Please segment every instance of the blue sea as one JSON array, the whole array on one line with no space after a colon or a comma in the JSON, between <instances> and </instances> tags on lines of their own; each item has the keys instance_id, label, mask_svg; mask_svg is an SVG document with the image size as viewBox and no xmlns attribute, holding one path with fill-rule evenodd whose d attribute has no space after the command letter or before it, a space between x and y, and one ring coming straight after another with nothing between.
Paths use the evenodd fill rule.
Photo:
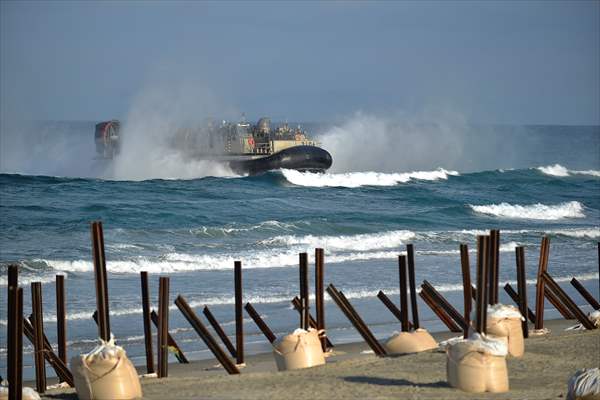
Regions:
<instances>
[{"instance_id":1,"label":"blue sea","mask_svg":"<svg viewBox=\"0 0 600 400\"><path fill-rule=\"evenodd\" d=\"M298 253L308 251L312 278L315 247L325 248L325 280L342 290L380 339L399 329L399 324L375 295L381 289L399 303L397 255L404 253L406 243L415 244L417 284L426 278L460 310L462 303L459 244L468 243L474 268L476 238L490 229L500 229L500 283L515 282L515 246L525 246L529 296L531 304L542 235L551 236L549 271L585 311L591 310L567 282L575 276L598 298L598 242L600 238L600 126L478 126L400 125L372 122L312 127L335 161L332 169L325 174L273 171L257 176L236 176L219 166L212 166L139 145L111 163L94 159L92 122L43 123L44 129L30 129L12 137L6 127L3 131L0 176L0 375L6 374L6 270L11 262L20 265L20 283L24 290L26 315L30 312L30 282L43 282L44 326L51 343L56 341L55 274L66 275L69 357L92 350L98 333L91 317L95 304L89 221L101 220L104 226L112 332L136 364L144 365L140 271L149 271L153 308L157 306L158 276L169 276L171 301L181 293L201 317L202 306L207 305L230 336L234 334L234 298L233 263L239 259L243 265L243 300L252 303L278 337L297 328L299 317L289 301L299 293ZM189 359L210 358L211 354L174 305L170 308L170 331ZM359 335L326 295L326 327L333 344L360 340ZM246 353L269 352L269 344L246 314ZM419 299L421 323L431 331L446 329ZM25 376L33 377L32 345L25 340ZM560 316L547 304L547 318ZM512 304L501 289L501 302Z\"/></svg>"}]
</instances>

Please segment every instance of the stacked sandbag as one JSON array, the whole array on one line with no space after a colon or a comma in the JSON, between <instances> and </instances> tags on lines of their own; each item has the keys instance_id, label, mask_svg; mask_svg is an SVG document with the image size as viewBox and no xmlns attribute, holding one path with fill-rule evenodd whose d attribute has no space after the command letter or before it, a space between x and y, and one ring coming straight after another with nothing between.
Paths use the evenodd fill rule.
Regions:
<instances>
[{"instance_id":1,"label":"stacked sandbag","mask_svg":"<svg viewBox=\"0 0 600 400\"><path fill-rule=\"evenodd\" d=\"M568 383L568 389L567 400L600 400L600 368L594 368L592 369L583 369L576 372L570 379Z\"/></svg>"},{"instance_id":2,"label":"stacked sandbag","mask_svg":"<svg viewBox=\"0 0 600 400\"><path fill-rule=\"evenodd\" d=\"M450 385L466 392L476 393L489 392L500 393L509 391L509 385L506 358L508 352L506 342L476 334L468 339L459 340L447 346L447 380Z\"/></svg>"},{"instance_id":3,"label":"stacked sandbag","mask_svg":"<svg viewBox=\"0 0 600 400\"><path fill-rule=\"evenodd\" d=\"M33 389L29 387L23 387L22 390L22 400L41 400L41 399L38 393ZM9 397L8 392L8 387L4 386L0 386L0 400L8 400Z\"/></svg>"},{"instance_id":4,"label":"stacked sandbag","mask_svg":"<svg viewBox=\"0 0 600 400\"><path fill-rule=\"evenodd\" d=\"M524 353L524 340L522 328L522 322L524 319L520 312L516 307L508 305L497 304L488 306L486 330L487 336L506 341L508 348L508 353L514 357L521 357Z\"/></svg>"},{"instance_id":5,"label":"stacked sandbag","mask_svg":"<svg viewBox=\"0 0 600 400\"><path fill-rule=\"evenodd\" d=\"M418 329L411 332L396 332L385 344L385 348L388 354L395 355L415 353L438 348L438 344L429 333L426 329Z\"/></svg>"},{"instance_id":6,"label":"stacked sandbag","mask_svg":"<svg viewBox=\"0 0 600 400\"><path fill-rule=\"evenodd\" d=\"M273 343L273 348L275 360L279 371L301 369L325 364L325 359L317 330L313 329L305 330L301 329L297 329L291 334L287 335Z\"/></svg>"},{"instance_id":7,"label":"stacked sandbag","mask_svg":"<svg viewBox=\"0 0 600 400\"><path fill-rule=\"evenodd\" d=\"M114 336L107 342L100 339L100 344L89 353L71 358L71 365L76 391L80 400L125 400L142 398L142 391L138 375L131 361L127 358L125 350L121 347L114 344Z\"/></svg>"}]
</instances>

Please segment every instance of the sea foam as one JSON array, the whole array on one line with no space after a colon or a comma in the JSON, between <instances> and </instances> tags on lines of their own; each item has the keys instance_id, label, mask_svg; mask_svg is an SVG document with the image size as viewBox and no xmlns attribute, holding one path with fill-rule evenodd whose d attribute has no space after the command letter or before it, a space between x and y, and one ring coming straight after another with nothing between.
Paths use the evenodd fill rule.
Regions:
<instances>
[{"instance_id":1,"label":"sea foam","mask_svg":"<svg viewBox=\"0 0 600 400\"><path fill-rule=\"evenodd\" d=\"M483 205L469 205L475 212L504 218L521 219L544 220L558 220L566 218L585 218L583 205L577 201L571 201L553 205L545 205L540 203L529 205L515 205L504 202L499 204Z\"/></svg>"},{"instance_id":2,"label":"sea foam","mask_svg":"<svg viewBox=\"0 0 600 400\"><path fill-rule=\"evenodd\" d=\"M289 235L283 236L279 236L262 241L263 244L299 245L303 245L311 247L321 247L332 250L346 250L365 251L370 250L394 248L403 244L407 241L415 238L415 233L407 230L399 230L372 234L362 234L342 236L316 236L312 235L298 236Z\"/></svg>"},{"instance_id":3,"label":"sea foam","mask_svg":"<svg viewBox=\"0 0 600 400\"><path fill-rule=\"evenodd\" d=\"M431 181L443 179L448 179L448 176L456 176L460 174L455 171L449 171L442 168L432 171L419 171L400 173L365 172L331 173L321 173L301 172L294 170L289 170L283 169L282 173L287 180L292 184L300 186L323 187L340 187L355 188L363 186L393 186L413 180L422 180Z\"/></svg>"},{"instance_id":4,"label":"sea foam","mask_svg":"<svg viewBox=\"0 0 600 400\"><path fill-rule=\"evenodd\" d=\"M600 177L600 170L571 170L559 164L553 164L555 165L541 166L536 169L547 175L559 177L567 177L573 175L588 175L598 177Z\"/></svg>"}]
</instances>

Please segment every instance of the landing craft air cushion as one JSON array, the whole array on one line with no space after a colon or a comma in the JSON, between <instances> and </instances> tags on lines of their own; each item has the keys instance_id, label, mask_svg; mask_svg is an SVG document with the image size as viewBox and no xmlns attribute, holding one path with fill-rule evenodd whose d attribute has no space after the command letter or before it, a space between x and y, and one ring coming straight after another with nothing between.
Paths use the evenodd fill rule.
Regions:
<instances>
[{"instance_id":1,"label":"landing craft air cushion","mask_svg":"<svg viewBox=\"0 0 600 400\"><path fill-rule=\"evenodd\" d=\"M332 165L332 158L329 152L319 146L321 145L308 137L306 132L300 129L290 129L287 122L272 131L269 118L261 118L256 125L252 125L243 120L238 123L223 122L217 127L210 121L205 128L181 128L176 130L169 143L172 147L191 159L200 160L210 160L226 164L236 173L253 175L276 169L290 169L313 172L324 172ZM99 158L111 159L119 155L121 144L120 122L116 120L97 123L95 134L96 148Z\"/></svg>"}]
</instances>

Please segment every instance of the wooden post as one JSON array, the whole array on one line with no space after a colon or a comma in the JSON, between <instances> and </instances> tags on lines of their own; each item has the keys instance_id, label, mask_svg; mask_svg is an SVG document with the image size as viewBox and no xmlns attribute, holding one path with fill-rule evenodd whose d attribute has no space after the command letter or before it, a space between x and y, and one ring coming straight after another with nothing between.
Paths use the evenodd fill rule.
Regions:
<instances>
[{"instance_id":1,"label":"wooden post","mask_svg":"<svg viewBox=\"0 0 600 400\"><path fill-rule=\"evenodd\" d=\"M44 350L44 359L52 366L60 380L67 383L69 386L74 387L74 382L73 377L66 365L54 352L49 341L44 334L43 336ZM33 345L35 341L33 323L33 313L28 319L24 318L21 313L21 318L22 326L21 331L29 340ZM22 348L22 339L20 345Z\"/></svg>"},{"instance_id":2,"label":"wooden post","mask_svg":"<svg viewBox=\"0 0 600 400\"><path fill-rule=\"evenodd\" d=\"M239 369L229 359L196 315L183 297L180 295L176 298L175 303L184 316L192 326L221 364L229 374L239 374Z\"/></svg>"},{"instance_id":3,"label":"wooden post","mask_svg":"<svg viewBox=\"0 0 600 400\"><path fill-rule=\"evenodd\" d=\"M417 295L416 288L415 265L414 246L411 244L407 244L406 249L407 249L408 271L411 303L412 319L412 325L415 330L420 328L419 316L418 315Z\"/></svg>"},{"instance_id":4,"label":"wooden post","mask_svg":"<svg viewBox=\"0 0 600 400\"><path fill-rule=\"evenodd\" d=\"M499 270L499 253L500 237L499 230L490 230L489 241L489 268L488 266L489 283L488 304L493 305L498 303L498 292Z\"/></svg>"},{"instance_id":5,"label":"wooden post","mask_svg":"<svg viewBox=\"0 0 600 400\"><path fill-rule=\"evenodd\" d=\"M595 310L600 310L600 304L585 288L576 278L572 278L570 282L572 285L582 296Z\"/></svg>"},{"instance_id":6,"label":"wooden post","mask_svg":"<svg viewBox=\"0 0 600 400\"><path fill-rule=\"evenodd\" d=\"M524 321L522 321L522 330L524 338L528 338L528 332L529 332L527 320L527 312L528 308L527 303L526 280L525 259L524 250L524 246L519 246L515 248L516 261L517 275L517 282L519 301L518 305L521 314L524 318Z\"/></svg>"},{"instance_id":7,"label":"wooden post","mask_svg":"<svg viewBox=\"0 0 600 400\"><path fill-rule=\"evenodd\" d=\"M548 257L549 253L549 238L545 235L542 240L541 245L538 269L537 275L536 294L536 302L535 311L536 317L535 328L536 330L543 329L544 309L544 287L545 283L542 277L547 268Z\"/></svg>"},{"instance_id":8,"label":"wooden post","mask_svg":"<svg viewBox=\"0 0 600 400\"><path fill-rule=\"evenodd\" d=\"M243 310L242 287L242 265L241 261L235 261L234 264L235 298L235 315L236 337L236 363L239 365L244 364L244 348L243 325Z\"/></svg>"},{"instance_id":9,"label":"wooden post","mask_svg":"<svg viewBox=\"0 0 600 400\"><path fill-rule=\"evenodd\" d=\"M174 354L179 363L183 363L185 364L189 363L189 362L181 349L169 332L167 335L167 343L168 347L175 350ZM158 319L158 314L153 310L151 310L150 315L152 322L158 331L159 326Z\"/></svg>"},{"instance_id":10,"label":"wooden post","mask_svg":"<svg viewBox=\"0 0 600 400\"><path fill-rule=\"evenodd\" d=\"M16 370L13 377L15 381L12 385L12 392L11 389L11 382L9 382L9 399L22 400L23 376L22 377L23 366L23 288L17 288L16 305L16 320L14 321L17 325L16 336L14 341L15 345L16 361L15 360Z\"/></svg>"},{"instance_id":11,"label":"wooden post","mask_svg":"<svg viewBox=\"0 0 600 400\"><path fill-rule=\"evenodd\" d=\"M379 343L363 321L358 315L349 302L337 290L333 284L330 284L326 290L340 309L371 348L377 356L385 356L387 353L383 346Z\"/></svg>"},{"instance_id":12,"label":"wooden post","mask_svg":"<svg viewBox=\"0 0 600 400\"><path fill-rule=\"evenodd\" d=\"M479 333L485 333L485 317L487 313L486 289L487 283L487 261L486 259L488 255L487 247L488 243L486 236L478 236L477 267L477 288L476 311L476 331Z\"/></svg>"},{"instance_id":13,"label":"wooden post","mask_svg":"<svg viewBox=\"0 0 600 400\"><path fill-rule=\"evenodd\" d=\"M569 310L579 321L587 329L596 329L596 327L579 308L546 271L542 272L542 277L551 290Z\"/></svg>"},{"instance_id":14,"label":"wooden post","mask_svg":"<svg viewBox=\"0 0 600 400\"><path fill-rule=\"evenodd\" d=\"M169 301L169 277L159 277L159 290L158 313L158 343L157 347L158 355L158 372L157 374L158 378L168 377L168 344L167 340L169 323L169 313L168 309Z\"/></svg>"},{"instance_id":15,"label":"wooden post","mask_svg":"<svg viewBox=\"0 0 600 400\"><path fill-rule=\"evenodd\" d=\"M515 291L509 283L506 283L504 287L505 291L514 302L518 307L520 304L520 298L516 291ZM528 306L527 310L527 314L528 318L531 323L535 323L536 318L534 313Z\"/></svg>"},{"instance_id":16,"label":"wooden post","mask_svg":"<svg viewBox=\"0 0 600 400\"><path fill-rule=\"evenodd\" d=\"M321 248L315 248L315 296L316 318L316 329L319 331L325 331L325 321L324 298L324 250ZM327 351L327 336L321 336L321 344L323 352Z\"/></svg>"},{"instance_id":17,"label":"wooden post","mask_svg":"<svg viewBox=\"0 0 600 400\"><path fill-rule=\"evenodd\" d=\"M140 271L142 299L142 312L144 331L144 336L146 355L146 365L147 373L150 374L155 372L153 351L152 344L152 334L150 312L150 300L148 280L148 271Z\"/></svg>"},{"instance_id":18,"label":"wooden post","mask_svg":"<svg viewBox=\"0 0 600 400\"><path fill-rule=\"evenodd\" d=\"M300 317L300 328L305 330L309 329L309 320L308 316L309 312L309 304L308 273L308 257L307 253L299 253L299 265L300 299L302 307L302 311Z\"/></svg>"},{"instance_id":19,"label":"wooden post","mask_svg":"<svg viewBox=\"0 0 600 400\"><path fill-rule=\"evenodd\" d=\"M472 307L472 289L470 275L470 268L469 259L468 248L466 244L461 244L460 247L461 267L463 284L464 317L466 328L463 332L464 339L467 339L469 335L469 329L471 325L471 318L470 318Z\"/></svg>"},{"instance_id":20,"label":"wooden post","mask_svg":"<svg viewBox=\"0 0 600 400\"><path fill-rule=\"evenodd\" d=\"M408 310L407 287L407 271L406 256L402 255L398 256L399 268L399 275L400 297L400 306L402 319L401 322L401 332L408 332L409 329L408 324Z\"/></svg>"},{"instance_id":21,"label":"wooden post","mask_svg":"<svg viewBox=\"0 0 600 400\"><path fill-rule=\"evenodd\" d=\"M246 310L250 316L252 318L263 334L268 340L272 344L276 339L276 337L271 330L249 302L245 306Z\"/></svg>"},{"instance_id":22,"label":"wooden post","mask_svg":"<svg viewBox=\"0 0 600 400\"><path fill-rule=\"evenodd\" d=\"M107 282L107 277L102 223L98 221L91 223L92 247L96 292L96 296L98 315L98 319L99 337L106 341L110 340L110 333L109 310Z\"/></svg>"},{"instance_id":23,"label":"wooden post","mask_svg":"<svg viewBox=\"0 0 600 400\"><path fill-rule=\"evenodd\" d=\"M17 393L21 393L22 387L17 386L18 380L17 375L22 373L22 365L19 369L18 360L18 350L17 346L18 326L18 312L19 304L18 293L19 289L18 284L18 265L8 265L7 307L7 368L9 388L9 395L11 399L16 399Z\"/></svg>"},{"instance_id":24,"label":"wooden post","mask_svg":"<svg viewBox=\"0 0 600 400\"><path fill-rule=\"evenodd\" d=\"M422 286L422 290L426 292L429 296L437 305L443 309L446 314L450 316L463 331L468 328L465 321L463 317L431 284L426 280L424 280Z\"/></svg>"},{"instance_id":25,"label":"wooden post","mask_svg":"<svg viewBox=\"0 0 600 400\"><path fill-rule=\"evenodd\" d=\"M45 372L44 347L42 300L42 291L41 282L31 282L32 306L33 313L34 353L35 368L36 384L36 389L38 393L44 393L46 389L46 376Z\"/></svg>"},{"instance_id":26,"label":"wooden post","mask_svg":"<svg viewBox=\"0 0 600 400\"><path fill-rule=\"evenodd\" d=\"M397 319L400 322L402 322L402 313L401 311L383 291L379 291L377 295L379 299L389 310ZM409 320L409 329L413 329L413 325L412 325Z\"/></svg>"},{"instance_id":27,"label":"wooden post","mask_svg":"<svg viewBox=\"0 0 600 400\"><path fill-rule=\"evenodd\" d=\"M237 357L235 348L214 316L206 305L203 310L203 313L219 337L230 353L233 358Z\"/></svg>"},{"instance_id":28,"label":"wooden post","mask_svg":"<svg viewBox=\"0 0 600 400\"><path fill-rule=\"evenodd\" d=\"M455 324L451 317L446 314L445 311L440 308L426 291L422 290L419 293L419 295L422 299L431 309L436 315L447 327L451 332L462 332L463 330Z\"/></svg>"},{"instance_id":29,"label":"wooden post","mask_svg":"<svg viewBox=\"0 0 600 400\"><path fill-rule=\"evenodd\" d=\"M67 363L66 334L66 301L65 296L64 275L56 275L56 301L57 325L58 356L66 366Z\"/></svg>"}]
</instances>

